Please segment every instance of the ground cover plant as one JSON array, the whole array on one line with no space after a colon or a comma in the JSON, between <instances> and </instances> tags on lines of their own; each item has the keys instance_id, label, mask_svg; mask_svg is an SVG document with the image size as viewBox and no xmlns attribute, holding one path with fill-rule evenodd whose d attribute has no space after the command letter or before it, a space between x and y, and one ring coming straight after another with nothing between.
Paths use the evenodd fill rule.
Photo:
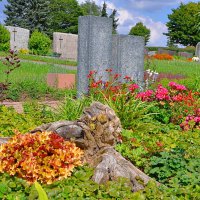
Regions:
<instances>
[{"instance_id":1,"label":"ground cover plant","mask_svg":"<svg viewBox=\"0 0 200 200\"><path fill-rule=\"evenodd\" d=\"M137 199L198 199L200 192L199 166L200 162L200 107L200 94L195 87L191 87L172 81L165 80L165 85L157 84L150 89L144 91L140 91L140 87L131 80L130 77L124 77L126 84L118 84L117 81L121 74L113 74L109 68L107 71L110 76L110 81L105 83L103 81L95 79L95 72L93 71L87 76L90 80L90 96L84 98L79 100L74 100L74 93L66 96L65 100L55 113L46 106L35 104L25 104L25 113L21 114L17 113L12 109L1 106L0 113L1 123L0 136L9 136L14 135L16 129L23 133L26 133L41 124L64 119L73 120L79 118L84 108L89 105L92 101L97 100L108 105L115 110L121 121L124 129L120 137L121 142L115 148L127 159L150 176L161 183L159 187L153 182L149 182L145 190L133 193L128 185L127 180L118 180L118 182L110 182L106 185L98 185L91 180L93 169L86 166L80 167L74 170L71 177L60 181L55 182L49 185L41 184L49 199L97 199ZM17 197L20 199L38 199L38 194L34 185L29 185L26 181L2 172L1 177L0 198L13 199ZM189 62L183 62L183 69L179 68L177 73L182 73L186 70L188 77L192 77L193 73L191 68L197 72L198 63L189 63L190 69L184 66ZM169 66L177 64L173 61L156 61L158 65L160 64L160 71L166 70L161 64L164 63Z\"/></svg>"}]
</instances>

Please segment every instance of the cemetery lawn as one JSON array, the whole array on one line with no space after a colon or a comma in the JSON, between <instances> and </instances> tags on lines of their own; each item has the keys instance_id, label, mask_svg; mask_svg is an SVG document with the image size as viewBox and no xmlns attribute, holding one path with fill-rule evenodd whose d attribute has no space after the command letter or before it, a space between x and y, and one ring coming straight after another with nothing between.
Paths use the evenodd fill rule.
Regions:
<instances>
[{"instance_id":1,"label":"cemetery lawn","mask_svg":"<svg viewBox=\"0 0 200 200\"><path fill-rule=\"evenodd\" d=\"M11 84L7 94L7 99L14 101L17 101L31 99L56 100L64 97L67 90L60 90L53 88L49 87L46 82L46 78L48 73L63 73L74 74L77 72L73 70L68 70L64 67L54 66L51 64L47 64L25 63L21 63L21 66L16 70L15 70L10 74L9 81ZM6 68L5 67L1 62L0 65L0 82L3 82L5 79L5 74L4 72Z\"/></svg>"},{"instance_id":2,"label":"cemetery lawn","mask_svg":"<svg viewBox=\"0 0 200 200\"><path fill-rule=\"evenodd\" d=\"M160 73L164 73L179 74L189 77L200 76L200 63L196 62L191 62L179 60L169 61L161 60L163 61L157 60L154 61L155 65L155 69Z\"/></svg>"},{"instance_id":3,"label":"cemetery lawn","mask_svg":"<svg viewBox=\"0 0 200 200\"><path fill-rule=\"evenodd\" d=\"M33 55L27 54L19 54L19 58L22 60L25 60L39 62L43 62L51 64L57 64L69 66L77 66L77 62L76 61L72 61L63 59L56 58L44 56ZM8 54L5 52L1 52L0 50L0 57L4 57Z\"/></svg>"}]
</instances>

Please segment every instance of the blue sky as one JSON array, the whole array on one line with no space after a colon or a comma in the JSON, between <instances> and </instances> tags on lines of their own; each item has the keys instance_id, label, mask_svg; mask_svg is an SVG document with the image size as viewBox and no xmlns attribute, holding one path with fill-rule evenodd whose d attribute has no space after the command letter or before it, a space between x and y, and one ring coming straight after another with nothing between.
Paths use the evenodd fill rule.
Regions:
<instances>
[{"instance_id":1,"label":"blue sky","mask_svg":"<svg viewBox=\"0 0 200 200\"><path fill-rule=\"evenodd\" d=\"M118 32L121 34L128 34L128 33L133 25L140 21L144 23L147 27L151 29L151 37L148 46L166 46L167 39L162 33L167 31L166 23L168 20L167 15L171 13L173 8L177 8L181 2L186 3L191 2L190 0L105 0L108 6L108 9L117 9L118 13L119 23ZM6 16L3 13L5 3L6 5L6 0L3 0L0 4L0 22L2 23ZM102 5L104 0L94 0L98 5ZM86 0L77 0L81 3ZM192 2L197 2L199 0L193 0Z\"/></svg>"}]
</instances>

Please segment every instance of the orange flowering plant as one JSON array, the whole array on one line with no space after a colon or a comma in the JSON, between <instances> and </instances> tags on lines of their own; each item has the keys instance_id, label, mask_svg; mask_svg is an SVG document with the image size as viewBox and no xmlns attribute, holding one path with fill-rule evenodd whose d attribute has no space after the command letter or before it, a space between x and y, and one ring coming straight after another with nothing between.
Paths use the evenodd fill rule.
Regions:
<instances>
[{"instance_id":1,"label":"orange flowering plant","mask_svg":"<svg viewBox=\"0 0 200 200\"><path fill-rule=\"evenodd\" d=\"M152 56L154 59L161 60L173 60L173 56L172 56L168 54L156 54Z\"/></svg>"},{"instance_id":2,"label":"orange flowering plant","mask_svg":"<svg viewBox=\"0 0 200 200\"><path fill-rule=\"evenodd\" d=\"M30 183L34 183L35 181L39 181L42 183L50 184L55 181L63 179L71 175L71 173L75 167L81 165L81 159L83 152L80 148L76 147L75 143L65 141L62 137L57 134L49 132L38 133L32 134L23 134L17 133L8 143L1 145L0 150L0 173L6 172L11 175L17 175L18 177L26 179Z\"/></svg>"}]
</instances>

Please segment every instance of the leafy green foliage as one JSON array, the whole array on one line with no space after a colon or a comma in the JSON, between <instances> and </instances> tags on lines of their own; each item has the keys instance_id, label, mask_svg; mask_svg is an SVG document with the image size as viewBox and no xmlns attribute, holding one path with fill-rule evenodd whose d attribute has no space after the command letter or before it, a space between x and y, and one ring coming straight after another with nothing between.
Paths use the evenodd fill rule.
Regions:
<instances>
[{"instance_id":1,"label":"leafy green foliage","mask_svg":"<svg viewBox=\"0 0 200 200\"><path fill-rule=\"evenodd\" d=\"M29 47L33 54L40 55L45 55L47 54L49 50L51 45L51 41L49 37L43 33L42 33L37 30L35 30L32 34L30 39L29 42Z\"/></svg>"},{"instance_id":2,"label":"leafy green foliage","mask_svg":"<svg viewBox=\"0 0 200 200\"><path fill-rule=\"evenodd\" d=\"M37 191L39 196L39 200L48 200L47 194L46 193L42 187L38 182L35 182L34 185Z\"/></svg>"},{"instance_id":3,"label":"leafy green foliage","mask_svg":"<svg viewBox=\"0 0 200 200\"><path fill-rule=\"evenodd\" d=\"M129 33L129 35L132 35L141 36L145 38L145 44L147 44L150 38L150 33L151 35L150 29L148 29L145 25L144 26L142 22L138 22L134 27L132 27Z\"/></svg>"},{"instance_id":4,"label":"leafy green foliage","mask_svg":"<svg viewBox=\"0 0 200 200\"><path fill-rule=\"evenodd\" d=\"M72 33L77 34L78 32L78 17L83 15L84 14L83 11L77 1L78 0L51 0L50 3L49 7L50 11L50 16L51 22L50 20L51 33L55 32L59 32Z\"/></svg>"},{"instance_id":5,"label":"leafy green foliage","mask_svg":"<svg viewBox=\"0 0 200 200\"><path fill-rule=\"evenodd\" d=\"M93 174L93 170L85 165L84 167L80 167L75 170L72 176L68 178L61 181L56 182L50 185L42 185L42 187L47 194L49 199L52 200L76 199L86 199L90 200L103 199L134 199L139 195L132 193L132 192L126 179L120 179L116 181L111 181L104 185L100 185L92 181L91 178ZM0 174L0 197L5 198L12 197L16 197L25 199L33 199L33 200L38 198L38 194L34 186L30 186L24 181L18 178L13 177L6 174Z\"/></svg>"},{"instance_id":6,"label":"leafy green foliage","mask_svg":"<svg viewBox=\"0 0 200 200\"><path fill-rule=\"evenodd\" d=\"M0 51L8 51L10 47L10 34L8 30L2 25L0 23Z\"/></svg>"},{"instance_id":7,"label":"leafy green foliage","mask_svg":"<svg viewBox=\"0 0 200 200\"><path fill-rule=\"evenodd\" d=\"M52 113L47 106L32 103L28 103L25 105L24 112L26 112L21 114L16 112L13 108L8 108L4 106L0 106L0 136L10 136L14 135L15 130L17 130L21 132L21 133L25 133L31 130L32 130L43 123L47 123L53 120L53 115Z\"/></svg>"},{"instance_id":8,"label":"leafy green foliage","mask_svg":"<svg viewBox=\"0 0 200 200\"><path fill-rule=\"evenodd\" d=\"M179 7L176 9L172 9L172 14L168 15L169 21L166 25L168 28L168 33L164 33L169 37L169 39L172 43L181 44L185 46L196 46L196 44L200 41L200 37L199 30L197 25L199 22L197 15L200 9L200 2L188 2L190 3L186 4L181 3Z\"/></svg>"},{"instance_id":9,"label":"leafy green foliage","mask_svg":"<svg viewBox=\"0 0 200 200\"><path fill-rule=\"evenodd\" d=\"M80 5L83 11L84 15L89 15L100 16L101 14L101 7L96 4L95 1L86 0L85 2Z\"/></svg>"},{"instance_id":10,"label":"leafy green foliage","mask_svg":"<svg viewBox=\"0 0 200 200\"><path fill-rule=\"evenodd\" d=\"M199 185L200 183L199 172L200 174L200 159L198 158L187 158L183 149L175 148L168 152L162 152L158 153L158 155L150 157L150 161L149 166L145 168L145 172L146 172L152 177L156 178L159 182L164 183L168 183L173 182L180 185L185 186L193 184L195 185L195 184Z\"/></svg>"}]
</instances>

